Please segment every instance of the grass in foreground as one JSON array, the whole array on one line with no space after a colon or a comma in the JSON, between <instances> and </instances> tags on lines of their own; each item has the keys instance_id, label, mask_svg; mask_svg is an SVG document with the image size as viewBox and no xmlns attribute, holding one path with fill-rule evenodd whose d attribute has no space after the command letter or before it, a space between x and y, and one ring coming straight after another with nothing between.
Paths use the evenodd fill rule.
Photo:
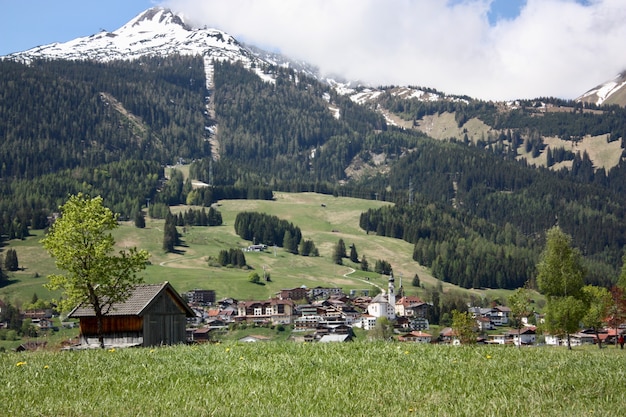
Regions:
<instances>
[{"instance_id":1,"label":"grass in foreground","mask_svg":"<svg viewBox=\"0 0 626 417\"><path fill-rule=\"evenodd\" d=\"M487 415L525 416L530 415L574 416L579 415L620 415L626 397L624 351L614 349L569 351L557 348L520 349L497 347L457 347L374 342L357 342L344 344L266 343L225 343L212 345L167 347L152 349L101 350L63 353L44 352L0 355L0 379L3 383L0 399L3 414L15 416L156 416L175 415L198 416L368 416L413 415L464 416Z\"/></svg>"}]
</instances>

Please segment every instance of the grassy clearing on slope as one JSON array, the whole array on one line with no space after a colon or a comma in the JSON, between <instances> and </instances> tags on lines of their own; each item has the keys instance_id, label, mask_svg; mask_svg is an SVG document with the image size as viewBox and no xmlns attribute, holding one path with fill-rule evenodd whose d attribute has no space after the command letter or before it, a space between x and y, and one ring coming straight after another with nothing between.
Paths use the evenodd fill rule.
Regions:
<instances>
[{"instance_id":1,"label":"grassy clearing on slope","mask_svg":"<svg viewBox=\"0 0 626 417\"><path fill-rule=\"evenodd\" d=\"M3 414L14 416L52 415L75 416L153 416L157 415L214 416L382 416L386 415L463 416L490 415L522 416L535 415L579 416L598 415L620 415L624 402L624 351L614 349L569 351L559 348L458 347L371 342L324 344L260 342L168 347L153 349L98 350L77 352L14 354L0 355L0 376L4 388L0 392Z\"/></svg>"},{"instance_id":2,"label":"grassy clearing on slope","mask_svg":"<svg viewBox=\"0 0 626 417\"><path fill-rule=\"evenodd\" d=\"M426 296L424 290L410 286L413 276L417 273L425 287L434 287L439 281L432 277L429 271L412 259L413 245L402 240L368 234L359 228L359 216L363 211L390 203L309 193L294 194L278 192L274 201L256 200L222 200L218 207L225 223L218 227L179 227L184 245L178 248L178 253L165 253L162 249L164 221L147 218L145 229L136 229L131 222L122 222L114 234L119 249L138 247L151 253L150 264L142 274L147 283L170 281L180 293L196 288L214 289L218 298L229 297L240 299L266 299L282 289L305 285L309 287L320 286L341 287L346 291L387 287L387 278L373 272L363 273L359 271L360 266L344 258L344 266L332 263L332 254L338 239L343 239L347 247L355 243L359 258L366 257L372 270L377 259L391 262L398 284L401 278L406 294ZM244 248L251 244L235 234L233 225L237 213L244 210L268 213L289 221L301 228L304 238L314 240L321 257L305 257L288 254L281 247L260 253L246 253L246 259L252 270L210 267L208 261L210 256L216 259L221 249ZM9 284L0 288L0 298L14 302L30 302L33 293L44 299L59 297L59 293L52 293L42 286L47 282L46 275L56 272L53 261L44 250L39 242L43 236L41 231L36 231L35 235L23 241L11 240L7 247L16 249L20 265L24 269L11 275ZM253 270L262 276L264 266L272 281L259 285L248 282L248 276ZM503 290L472 290L477 297L503 298ZM444 291L467 291L443 282ZM172 207L174 213L189 210L187 206Z\"/></svg>"},{"instance_id":3,"label":"grassy clearing on slope","mask_svg":"<svg viewBox=\"0 0 626 417\"><path fill-rule=\"evenodd\" d=\"M170 281L179 292L197 288L215 289L218 298L227 296L242 299L265 299L282 289L300 286L340 286L345 290L371 288L375 285L386 287L386 279L374 273L349 273L360 266L345 259L343 267L332 263L332 252L339 239L343 239L346 245L355 244L360 257L365 255L372 269L377 259L390 261L396 276L403 276L405 289L409 292L418 291L410 286L410 281L415 273L419 274L422 282L433 287L436 281L427 270L412 260L413 245L401 240L367 234L358 227L360 214L369 208L379 207L389 203L309 193L298 194L276 193L275 201L251 200L233 200L221 201L218 208L222 214L224 225L217 227L193 227L179 228L184 244L175 255L162 250L164 221L147 218L146 229L136 229L131 222L123 222L113 234L120 249L136 246L151 253L151 264L143 274L148 283ZM300 227L305 239L313 239L320 252L320 257L305 257L288 254L281 247L261 253L245 253L248 264L262 276L264 266L272 281L259 286L248 282L249 270L209 267L208 257L217 257L221 249L244 248L251 244L235 234L233 226L237 213L244 210L268 213L287 220ZM25 269L12 275L9 285L0 288L0 298L28 302L34 292L41 298L48 299L58 296L43 288L47 275L56 272L53 261L39 244L42 235L39 230L36 235L22 241L11 241L7 246L16 249L20 265ZM172 207L174 213L187 210L188 206ZM446 283L443 288L452 288Z\"/></svg>"}]
</instances>

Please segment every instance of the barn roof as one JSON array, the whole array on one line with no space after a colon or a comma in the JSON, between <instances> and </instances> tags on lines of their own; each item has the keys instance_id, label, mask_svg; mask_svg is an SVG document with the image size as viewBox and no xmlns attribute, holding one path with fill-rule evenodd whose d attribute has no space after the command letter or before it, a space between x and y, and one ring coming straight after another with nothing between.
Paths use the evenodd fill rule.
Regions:
<instances>
[{"instance_id":1,"label":"barn roof","mask_svg":"<svg viewBox=\"0 0 626 417\"><path fill-rule=\"evenodd\" d=\"M167 280L163 283L159 284L139 284L135 286L130 296L125 302L113 304L106 316L142 316L145 311L157 298L157 296L163 292L167 292L176 304L186 313L187 317L195 317L195 313L180 296ZM70 312L68 316L73 318L90 317L94 317L95 313L92 307L81 303Z\"/></svg>"}]
</instances>

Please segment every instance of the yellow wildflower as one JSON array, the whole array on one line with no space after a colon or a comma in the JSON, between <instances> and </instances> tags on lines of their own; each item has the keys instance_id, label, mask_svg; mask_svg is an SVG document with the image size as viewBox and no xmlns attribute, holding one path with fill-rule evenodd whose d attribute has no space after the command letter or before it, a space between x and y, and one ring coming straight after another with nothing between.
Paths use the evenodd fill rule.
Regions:
<instances>
[{"instance_id":1,"label":"yellow wildflower","mask_svg":"<svg viewBox=\"0 0 626 417\"><path fill-rule=\"evenodd\" d=\"M111 348L107 351L110 352L115 352L116 351L115 348Z\"/></svg>"},{"instance_id":2,"label":"yellow wildflower","mask_svg":"<svg viewBox=\"0 0 626 417\"><path fill-rule=\"evenodd\" d=\"M19 361L21 362L17 362L16 366L21 367L19 366L23 366L27 364L27 362L23 361Z\"/></svg>"}]
</instances>

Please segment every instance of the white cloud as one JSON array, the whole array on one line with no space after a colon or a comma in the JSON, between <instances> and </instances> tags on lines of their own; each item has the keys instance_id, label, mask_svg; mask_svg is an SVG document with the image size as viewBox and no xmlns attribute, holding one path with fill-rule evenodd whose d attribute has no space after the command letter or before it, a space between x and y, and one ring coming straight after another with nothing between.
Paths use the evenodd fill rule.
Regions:
<instances>
[{"instance_id":1,"label":"white cloud","mask_svg":"<svg viewBox=\"0 0 626 417\"><path fill-rule=\"evenodd\" d=\"M223 30L241 40L266 48L274 48L289 56L313 63L326 73L333 73L379 85L417 85L436 88L447 93L468 95L485 99L531 98L541 96L573 98L626 69L626 55L622 52L626 39L626 9L623 0L580 0L528 0L516 18L501 20L492 26L487 19L492 0L395 0L173 0L167 0L166 5L182 13L193 23Z\"/></svg>"}]
</instances>

